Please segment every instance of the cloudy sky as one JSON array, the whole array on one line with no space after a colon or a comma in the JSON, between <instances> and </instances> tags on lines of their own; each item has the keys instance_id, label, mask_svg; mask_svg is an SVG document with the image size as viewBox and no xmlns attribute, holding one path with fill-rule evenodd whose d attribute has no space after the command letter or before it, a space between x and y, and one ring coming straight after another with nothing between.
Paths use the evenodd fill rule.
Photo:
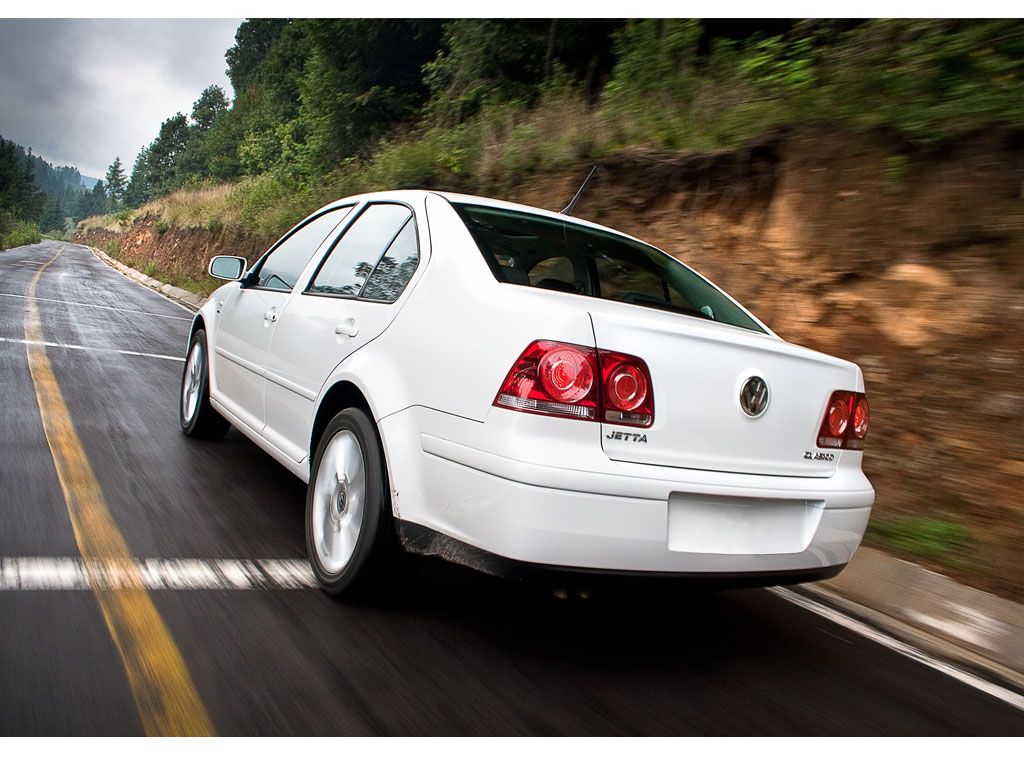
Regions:
<instances>
[{"instance_id":1,"label":"cloudy sky","mask_svg":"<svg viewBox=\"0 0 1024 768\"><path fill-rule=\"evenodd\" d=\"M0 135L40 154L53 165L75 165L84 175L101 178L117 156L129 175L138 151L155 138L163 121L179 111L188 115L203 89L212 84L220 85L231 99L234 95L226 74L225 52L234 44L234 34L242 19L0 19Z\"/></svg>"}]
</instances>

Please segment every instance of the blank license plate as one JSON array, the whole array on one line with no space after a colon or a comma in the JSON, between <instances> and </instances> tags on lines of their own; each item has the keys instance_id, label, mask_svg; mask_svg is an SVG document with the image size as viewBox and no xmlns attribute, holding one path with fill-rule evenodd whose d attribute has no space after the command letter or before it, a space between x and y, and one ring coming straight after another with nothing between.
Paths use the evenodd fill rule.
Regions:
<instances>
[{"instance_id":1,"label":"blank license plate","mask_svg":"<svg viewBox=\"0 0 1024 768\"><path fill-rule=\"evenodd\" d=\"M824 507L824 501L751 498L674 493L669 496L668 521L668 547L671 551L714 554L787 554L801 552L807 548L817 529Z\"/></svg>"}]
</instances>

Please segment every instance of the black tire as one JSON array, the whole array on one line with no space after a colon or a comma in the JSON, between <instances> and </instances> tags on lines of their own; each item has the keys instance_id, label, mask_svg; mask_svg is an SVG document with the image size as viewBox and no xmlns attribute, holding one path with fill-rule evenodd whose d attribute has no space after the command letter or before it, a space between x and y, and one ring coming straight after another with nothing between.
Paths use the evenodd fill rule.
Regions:
<instances>
[{"instance_id":1,"label":"black tire","mask_svg":"<svg viewBox=\"0 0 1024 768\"><path fill-rule=\"evenodd\" d=\"M308 557L313 571L321 587L331 595L357 597L380 593L391 586L400 569L401 549L396 536L388 482L380 439L371 418L360 408L349 408L336 415L327 426L320 440L312 463L307 491L305 523ZM357 501L361 494L361 510L357 513ZM352 468L361 463L361 483L358 470ZM358 529L353 524L358 517Z\"/></svg>"},{"instance_id":2,"label":"black tire","mask_svg":"<svg viewBox=\"0 0 1024 768\"><path fill-rule=\"evenodd\" d=\"M218 439L223 437L230 427L229 422L212 407L209 398L209 372L208 351L205 330L201 328L193 334L182 375L182 383L179 393L179 419L182 432L191 437L205 439Z\"/></svg>"}]
</instances>

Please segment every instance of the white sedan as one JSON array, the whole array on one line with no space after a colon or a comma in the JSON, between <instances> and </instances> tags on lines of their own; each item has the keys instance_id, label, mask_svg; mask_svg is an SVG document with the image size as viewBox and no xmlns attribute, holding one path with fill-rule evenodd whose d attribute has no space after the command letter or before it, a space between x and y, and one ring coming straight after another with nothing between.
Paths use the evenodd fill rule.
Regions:
<instances>
[{"instance_id":1,"label":"white sedan","mask_svg":"<svg viewBox=\"0 0 1024 768\"><path fill-rule=\"evenodd\" d=\"M180 396L180 426L189 436L217 438L233 425L307 484L306 530L309 559L321 586L332 594L364 589L386 581L402 550L432 554L502 576L540 571L561 579L606 574L664 576L778 584L829 578L846 566L862 539L875 494L860 465L869 416L862 372L851 363L785 342L719 288L674 258L632 237L576 218L505 202L447 193L408 190L355 196L327 205L297 225L250 268L240 257L217 256L209 272L225 281L194 318Z\"/></svg>"}]
</instances>

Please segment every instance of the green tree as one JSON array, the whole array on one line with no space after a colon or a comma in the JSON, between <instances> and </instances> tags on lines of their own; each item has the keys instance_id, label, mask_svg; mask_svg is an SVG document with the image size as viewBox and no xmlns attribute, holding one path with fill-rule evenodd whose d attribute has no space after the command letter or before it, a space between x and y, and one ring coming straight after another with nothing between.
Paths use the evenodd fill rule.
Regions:
<instances>
[{"instance_id":1,"label":"green tree","mask_svg":"<svg viewBox=\"0 0 1024 768\"><path fill-rule=\"evenodd\" d=\"M126 187L123 202L128 208L136 208L144 204L153 198L154 194L150 171L149 158L150 154L149 147L143 147L140 151L133 166L133 171Z\"/></svg>"},{"instance_id":2,"label":"green tree","mask_svg":"<svg viewBox=\"0 0 1024 768\"><path fill-rule=\"evenodd\" d=\"M263 54L250 77L248 86L241 92L236 85L236 98L233 110L241 115L244 126L243 137L238 148L238 155L246 174L255 175L283 166L282 134L287 132L296 137L295 127L287 127L298 115L300 104L299 82L311 49L307 35L308 25L289 23L281 28L278 36Z\"/></svg>"},{"instance_id":3,"label":"green tree","mask_svg":"<svg viewBox=\"0 0 1024 768\"><path fill-rule=\"evenodd\" d=\"M248 19L241 24L236 32L234 46L227 51L225 56L228 67L227 72L236 96L246 92L258 79L258 68L283 31L291 22L287 19Z\"/></svg>"},{"instance_id":4,"label":"green tree","mask_svg":"<svg viewBox=\"0 0 1024 768\"><path fill-rule=\"evenodd\" d=\"M607 19L458 19L446 23L439 53L423 69L423 78L431 93L429 110L432 116L450 124L456 124L471 116L485 104L518 101L529 103L538 95L542 84L560 76L580 84L592 98L599 92L602 78L613 66L612 34L623 22Z\"/></svg>"},{"instance_id":5,"label":"green tree","mask_svg":"<svg viewBox=\"0 0 1024 768\"><path fill-rule=\"evenodd\" d=\"M306 173L317 175L329 172L341 159L366 151L395 124L415 120L428 94L422 80L421 69L435 56L442 29L441 23L434 20L378 19L334 19L297 21L295 26L304 32L310 53L299 83L300 105L296 122L284 135L296 145L295 149Z\"/></svg>"},{"instance_id":6,"label":"green tree","mask_svg":"<svg viewBox=\"0 0 1024 768\"><path fill-rule=\"evenodd\" d=\"M19 219L27 221L37 220L42 211L45 201L44 194L36 187L33 168L34 162L31 147L25 155L22 148L13 142L0 139L0 208L6 209Z\"/></svg>"},{"instance_id":7,"label":"green tree","mask_svg":"<svg viewBox=\"0 0 1024 768\"><path fill-rule=\"evenodd\" d=\"M209 134L216 120L227 112L229 102L222 88L214 84L205 89L194 105L191 115L192 121L187 130L186 144L180 155L175 159L174 173L176 186L180 186L191 181L207 179L212 176L210 164L211 158L210 148L208 144Z\"/></svg>"},{"instance_id":8,"label":"green tree","mask_svg":"<svg viewBox=\"0 0 1024 768\"><path fill-rule=\"evenodd\" d=\"M245 127L242 113L232 108L218 114L204 138L207 155L207 166L210 179L218 181L231 181L239 178L243 172L239 156L239 146L244 138Z\"/></svg>"},{"instance_id":9,"label":"green tree","mask_svg":"<svg viewBox=\"0 0 1024 768\"><path fill-rule=\"evenodd\" d=\"M45 233L55 231L63 231L65 227L65 219L59 203L57 199L51 195L46 194L45 201L39 221L40 230Z\"/></svg>"},{"instance_id":10,"label":"green tree","mask_svg":"<svg viewBox=\"0 0 1024 768\"><path fill-rule=\"evenodd\" d=\"M215 84L205 88L199 99L195 102L191 113L192 127L196 128L199 133L204 133L211 128L216 118L228 108L229 101L223 89Z\"/></svg>"},{"instance_id":11,"label":"green tree","mask_svg":"<svg viewBox=\"0 0 1024 768\"><path fill-rule=\"evenodd\" d=\"M175 179L176 179L175 168L176 162L185 149L188 141L188 118L179 112L162 123L158 136L148 148L147 165L147 173L149 184L153 194L158 195L168 194L176 188Z\"/></svg>"},{"instance_id":12,"label":"green tree","mask_svg":"<svg viewBox=\"0 0 1024 768\"><path fill-rule=\"evenodd\" d=\"M91 191L82 195L79 200L77 212L77 217L79 220L93 216L106 214L108 210L108 202L106 190L102 180L98 180Z\"/></svg>"},{"instance_id":13,"label":"green tree","mask_svg":"<svg viewBox=\"0 0 1024 768\"><path fill-rule=\"evenodd\" d=\"M122 205L124 195L127 185L127 180L119 157L116 157L114 162L109 166L105 176L107 193L109 194L109 198L111 209L115 210Z\"/></svg>"}]
</instances>

